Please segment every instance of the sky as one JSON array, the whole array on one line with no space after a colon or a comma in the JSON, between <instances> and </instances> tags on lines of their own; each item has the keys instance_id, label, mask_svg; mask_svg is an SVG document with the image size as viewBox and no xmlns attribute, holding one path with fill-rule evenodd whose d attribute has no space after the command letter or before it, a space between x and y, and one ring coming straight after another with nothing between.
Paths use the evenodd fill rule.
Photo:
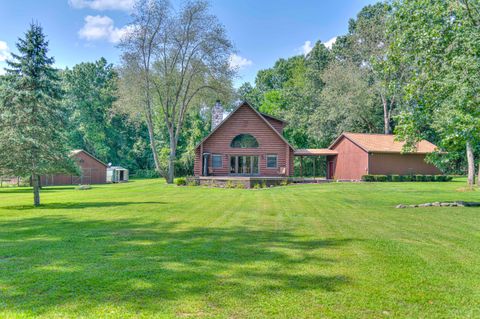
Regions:
<instances>
[{"instance_id":1,"label":"sky","mask_svg":"<svg viewBox=\"0 0 480 319\"><path fill-rule=\"evenodd\" d=\"M237 52L230 57L230 64L238 70L238 77L235 81L236 87L245 82L254 82L256 74L259 70L272 67L276 60L307 53L318 40L331 45L337 36L345 34L348 29L348 20L356 15L363 6L376 2L371 0L215 0L211 0L211 10L225 27L228 35L234 44ZM23 36L31 21L41 24L49 42L50 55L54 56L56 68L73 67L76 63L94 61L102 57L115 64L119 63L120 51L116 46L130 20L129 14L134 0L0 0L0 73L4 72L5 62L11 52L17 52L15 45L18 38ZM172 0L173 5L177 6L180 0Z\"/></svg>"}]
</instances>

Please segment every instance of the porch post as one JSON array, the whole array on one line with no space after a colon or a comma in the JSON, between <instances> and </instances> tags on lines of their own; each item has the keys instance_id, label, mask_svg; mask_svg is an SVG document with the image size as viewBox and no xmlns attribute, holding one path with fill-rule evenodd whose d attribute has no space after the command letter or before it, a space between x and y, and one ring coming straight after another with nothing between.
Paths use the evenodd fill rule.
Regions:
<instances>
[{"instance_id":1,"label":"porch post","mask_svg":"<svg viewBox=\"0 0 480 319\"><path fill-rule=\"evenodd\" d=\"M316 160L316 157L314 156L312 157L313 161L313 177L315 181L316 173L316 162L315 164Z\"/></svg>"},{"instance_id":2,"label":"porch post","mask_svg":"<svg viewBox=\"0 0 480 319\"><path fill-rule=\"evenodd\" d=\"M303 177L303 156L300 156L300 177Z\"/></svg>"}]
</instances>

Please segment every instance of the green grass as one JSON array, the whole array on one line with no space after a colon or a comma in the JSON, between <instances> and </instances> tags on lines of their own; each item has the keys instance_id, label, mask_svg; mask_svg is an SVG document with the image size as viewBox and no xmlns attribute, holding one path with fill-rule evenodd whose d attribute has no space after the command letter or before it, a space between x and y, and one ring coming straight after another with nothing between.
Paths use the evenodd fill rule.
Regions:
<instances>
[{"instance_id":1,"label":"green grass","mask_svg":"<svg viewBox=\"0 0 480 319\"><path fill-rule=\"evenodd\" d=\"M37 209L31 208L32 196L29 189L0 189L0 318L177 318L424 318L480 318L480 208L437 207L395 210L394 205L453 200L480 201L480 192L461 192L464 180L447 183L338 183L311 185L296 185L259 190L223 189L169 186L158 180L141 180L126 184L95 186L92 190L80 191L70 187L47 188L42 193L43 206Z\"/></svg>"}]
</instances>

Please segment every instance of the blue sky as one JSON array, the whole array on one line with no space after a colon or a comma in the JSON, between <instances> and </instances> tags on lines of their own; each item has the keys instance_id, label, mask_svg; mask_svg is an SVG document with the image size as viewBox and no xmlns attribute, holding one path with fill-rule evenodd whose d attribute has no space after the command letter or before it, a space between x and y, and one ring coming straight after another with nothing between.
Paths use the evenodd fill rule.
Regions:
<instances>
[{"instance_id":1,"label":"blue sky","mask_svg":"<svg viewBox=\"0 0 480 319\"><path fill-rule=\"evenodd\" d=\"M377 1L365 0L270 0L211 0L211 10L225 26L230 37L235 45L237 53L230 61L239 67L239 77L236 81L237 85L246 81L254 81L257 71L272 66L277 59L304 53L318 40L325 42L346 33L349 19L355 16L362 7ZM4 61L10 51L16 52L15 43L19 36L23 35L30 22L37 21L42 25L50 43L50 54L55 57L57 67L71 66L84 61L93 61L103 56L110 62L115 63L119 61L120 50L114 47L129 20L128 12L133 0L0 0L0 73L5 65Z\"/></svg>"}]
</instances>

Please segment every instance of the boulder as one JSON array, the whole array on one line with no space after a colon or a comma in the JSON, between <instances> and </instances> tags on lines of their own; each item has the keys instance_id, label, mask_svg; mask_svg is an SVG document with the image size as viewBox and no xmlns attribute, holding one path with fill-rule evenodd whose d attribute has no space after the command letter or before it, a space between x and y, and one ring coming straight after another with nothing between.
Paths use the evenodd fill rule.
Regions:
<instances>
[{"instance_id":1,"label":"boulder","mask_svg":"<svg viewBox=\"0 0 480 319\"><path fill-rule=\"evenodd\" d=\"M400 204L396 206L396 208L401 209L406 208L406 206L402 204Z\"/></svg>"}]
</instances>

